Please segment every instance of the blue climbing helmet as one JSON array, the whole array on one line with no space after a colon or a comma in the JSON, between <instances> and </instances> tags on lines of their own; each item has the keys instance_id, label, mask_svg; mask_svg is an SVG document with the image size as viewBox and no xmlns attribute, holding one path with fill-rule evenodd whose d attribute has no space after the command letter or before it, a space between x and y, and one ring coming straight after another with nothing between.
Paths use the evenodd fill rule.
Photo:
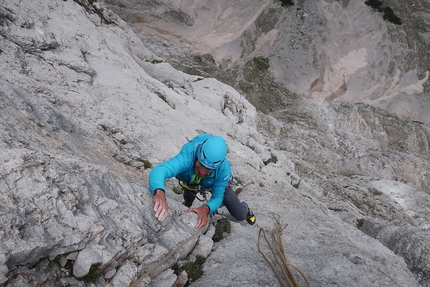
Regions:
<instances>
[{"instance_id":1,"label":"blue climbing helmet","mask_svg":"<svg viewBox=\"0 0 430 287\"><path fill-rule=\"evenodd\" d=\"M219 164L221 164L226 157L227 151L227 145L224 139L220 136L212 136L204 141L197 152L197 157L200 163L204 166L209 169L216 169Z\"/></svg>"}]
</instances>

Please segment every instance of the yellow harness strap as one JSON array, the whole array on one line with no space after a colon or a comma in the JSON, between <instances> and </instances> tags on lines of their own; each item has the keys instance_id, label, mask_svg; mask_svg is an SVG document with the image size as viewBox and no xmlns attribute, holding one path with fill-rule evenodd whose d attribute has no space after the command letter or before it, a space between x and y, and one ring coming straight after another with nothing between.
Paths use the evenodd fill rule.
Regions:
<instances>
[{"instance_id":1,"label":"yellow harness strap","mask_svg":"<svg viewBox=\"0 0 430 287\"><path fill-rule=\"evenodd\" d=\"M196 191L200 190L199 189L200 182L205 178L205 176L199 177L198 177L194 174L193 173L191 180L191 181L188 185L186 182L182 181L180 181L181 186L189 190Z\"/></svg>"}]
</instances>

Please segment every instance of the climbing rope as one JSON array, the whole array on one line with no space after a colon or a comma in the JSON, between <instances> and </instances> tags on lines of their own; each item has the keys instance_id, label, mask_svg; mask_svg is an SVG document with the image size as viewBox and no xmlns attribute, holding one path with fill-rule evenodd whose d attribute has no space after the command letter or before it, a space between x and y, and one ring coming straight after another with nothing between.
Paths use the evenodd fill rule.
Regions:
<instances>
[{"instance_id":1,"label":"climbing rope","mask_svg":"<svg viewBox=\"0 0 430 287\"><path fill-rule=\"evenodd\" d=\"M273 255L281 270L284 277L287 282L289 287L302 287L299 283L293 273L289 267L293 268L299 272L306 282L307 286L310 287L309 283L305 276L303 272L298 269L298 268L287 261L281 237L283 231L287 225L283 226L280 223L278 214L274 214L276 222L276 227L272 230L271 234L271 238L273 242L274 248L269 241L263 228L260 228L258 240L258 250L268 264L271 268L275 275L279 283L283 287L285 287L283 280L274 266L267 257L260 249L260 243L261 235L263 235Z\"/></svg>"},{"instance_id":2,"label":"climbing rope","mask_svg":"<svg viewBox=\"0 0 430 287\"><path fill-rule=\"evenodd\" d=\"M187 239L178 246L165 257L159 262L149 269L148 271L135 281L133 282L128 286L133 287L134 287L139 283L157 268L166 261L175 253L186 244L193 238L196 236L208 226L209 222L208 220L208 223L203 227L199 229L194 233Z\"/></svg>"}]
</instances>

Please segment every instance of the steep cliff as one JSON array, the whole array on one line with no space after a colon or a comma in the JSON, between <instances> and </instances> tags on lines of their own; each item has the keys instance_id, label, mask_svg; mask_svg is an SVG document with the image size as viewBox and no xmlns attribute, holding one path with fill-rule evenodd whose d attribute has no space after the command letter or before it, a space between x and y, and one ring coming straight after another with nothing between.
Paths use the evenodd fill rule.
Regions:
<instances>
[{"instance_id":1,"label":"steep cliff","mask_svg":"<svg viewBox=\"0 0 430 287\"><path fill-rule=\"evenodd\" d=\"M169 212L166 222L160 223L154 218L152 196L147 188L150 168L176 154L186 141L202 131L226 137L239 198L248 202L258 218L254 226L234 221L223 207L213 219L225 217L231 221L231 233L218 243L211 240L215 226L195 237L141 282L137 286L173 286L178 279L172 268L174 264L192 261L200 254L206 258L203 277L191 282L191 286L274 286L280 283L257 249L260 228L270 231L280 222L285 227L282 236L288 260L303 271L312 286L430 286L429 238L429 159L430 132L426 112L427 82L426 28L412 29L412 24L420 23L414 11L419 10L423 23L428 19L426 2L411 4L401 11L396 1L390 4L405 25L398 25L385 21L383 15L359 1L325 2L298 1L292 5L268 1L158 1L40 1L12 1L0 4L0 150L0 284L10 286L129 286L195 232L196 216L181 204L181 196L173 192L177 185L174 180L167 181Z\"/></svg>"}]
</instances>

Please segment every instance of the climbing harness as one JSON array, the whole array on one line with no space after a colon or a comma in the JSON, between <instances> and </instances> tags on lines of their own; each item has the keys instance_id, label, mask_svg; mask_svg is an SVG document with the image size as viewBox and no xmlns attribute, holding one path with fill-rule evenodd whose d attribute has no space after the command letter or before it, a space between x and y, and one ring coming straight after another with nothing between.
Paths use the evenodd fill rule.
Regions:
<instances>
[{"instance_id":1,"label":"climbing harness","mask_svg":"<svg viewBox=\"0 0 430 287\"><path fill-rule=\"evenodd\" d=\"M258 250L268 264L271 268L275 275L279 283L283 287L285 287L284 283L276 270L274 266L269 260L265 254L261 251L260 247L260 243L261 235L263 235L266 242L270 248L273 255L281 270L284 277L287 282L289 287L302 287L299 283L289 267L292 267L299 272L305 281L308 287L310 287L309 283L305 276L303 272L298 269L298 268L287 261L281 237L283 231L287 225L283 226L280 223L278 214L274 214L277 223L275 228L271 231L271 238L273 242L274 248L269 241L263 228L260 228L258 240Z\"/></svg>"},{"instance_id":2,"label":"climbing harness","mask_svg":"<svg viewBox=\"0 0 430 287\"><path fill-rule=\"evenodd\" d=\"M199 201L203 202L208 200L208 195L209 189L202 189L200 186L200 182L205 178L203 177L198 177L194 174L192 177L192 182L188 184L183 181L179 180L178 181L178 182L182 189L186 189L186 190L194 195ZM199 193L202 194L203 198L204 199L202 199L197 196Z\"/></svg>"},{"instance_id":3,"label":"climbing harness","mask_svg":"<svg viewBox=\"0 0 430 287\"><path fill-rule=\"evenodd\" d=\"M209 223L209 221L207 222L205 226L199 229L191 235L191 236L178 246L165 257L159 262L149 269L148 271L135 281L130 284L129 287L134 287L139 283L157 268L166 261L175 253L186 244L193 238L199 234L202 231L206 229Z\"/></svg>"}]
</instances>

